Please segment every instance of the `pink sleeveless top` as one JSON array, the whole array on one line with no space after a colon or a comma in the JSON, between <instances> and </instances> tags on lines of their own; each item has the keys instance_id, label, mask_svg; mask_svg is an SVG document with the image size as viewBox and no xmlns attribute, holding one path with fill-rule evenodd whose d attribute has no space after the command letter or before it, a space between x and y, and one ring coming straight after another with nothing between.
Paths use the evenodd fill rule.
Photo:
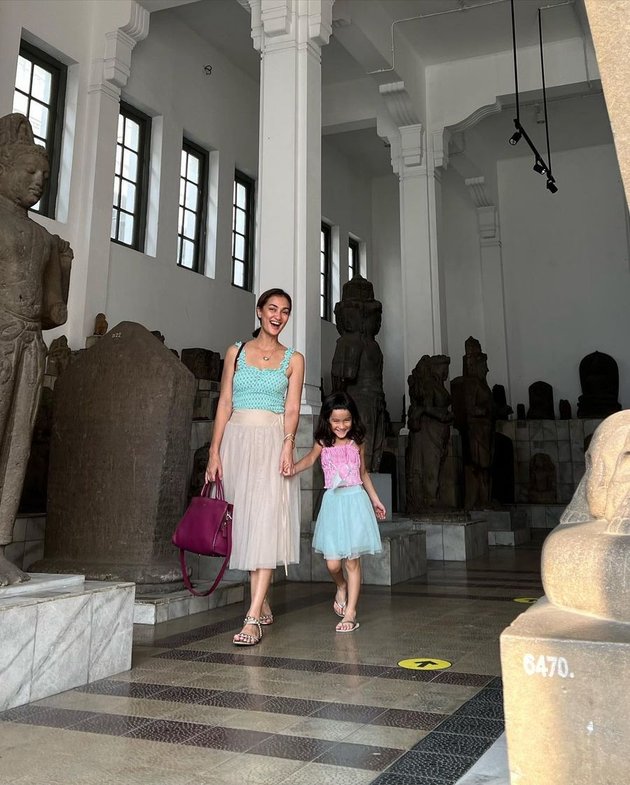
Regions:
<instances>
[{"instance_id":1,"label":"pink sleeveless top","mask_svg":"<svg viewBox=\"0 0 630 785\"><path fill-rule=\"evenodd\" d=\"M360 474L360 454L358 446L352 441L344 445L328 447L322 447L321 462L324 475L325 489L340 487L362 485Z\"/></svg>"}]
</instances>

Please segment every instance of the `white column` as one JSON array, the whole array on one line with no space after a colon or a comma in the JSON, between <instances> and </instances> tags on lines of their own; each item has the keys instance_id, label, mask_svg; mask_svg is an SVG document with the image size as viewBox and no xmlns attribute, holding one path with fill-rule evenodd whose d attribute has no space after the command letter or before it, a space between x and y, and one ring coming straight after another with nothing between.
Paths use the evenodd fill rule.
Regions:
<instances>
[{"instance_id":1,"label":"white column","mask_svg":"<svg viewBox=\"0 0 630 785\"><path fill-rule=\"evenodd\" d=\"M437 207L440 195L439 177L432 156L426 156L426 145L423 125L417 121L403 83L382 85L379 89L397 128L390 136L392 166L399 179L402 292L403 312L403 369L405 390L407 377L422 355L442 353L443 348L443 332L441 322L440 285L437 244Z\"/></svg>"},{"instance_id":2,"label":"white column","mask_svg":"<svg viewBox=\"0 0 630 785\"><path fill-rule=\"evenodd\" d=\"M256 283L258 293L272 287L284 287L293 297L293 313L288 329L293 333L286 338L307 358L302 413L317 412L320 404L321 350L321 327L319 311L319 263L321 204L321 47L328 42L332 27L332 0L249 0L252 16L252 35L255 47L261 52L261 81Z\"/></svg>"},{"instance_id":3,"label":"white column","mask_svg":"<svg viewBox=\"0 0 630 785\"><path fill-rule=\"evenodd\" d=\"M483 350L488 355L489 371L492 382L505 385L508 402L510 391L510 381L507 345L506 315L501 242L498 209L491 202L486 188L484 177L467 178L465 182L477 210L481 265L481 283L484 325L485 331Z\"/></svg>"},{"instance_id":4,"label":"white column","mask_svg":"<svg viewBox=\"0 0 630 785\"><path fill-rule=\"evenodd\" d=\"M95 46L104 54L92 62L88 88L84 123L77 133L83 144L81 181L74 197L76 201L73 210L78 215L76 240L73 245L75 259L72 270L69 296L70 304L67 330L70 344L77 349L83 347L86 336L92 333L96 314L106 311L110 256L110 241L114 169L120 94L130 75L131 53L136 43L146 37L149 27L149 12L136 2L132 2L127 6L121 6L128 18L123 25L105 34L105 40Z\"/></svg>"}]
</instances>

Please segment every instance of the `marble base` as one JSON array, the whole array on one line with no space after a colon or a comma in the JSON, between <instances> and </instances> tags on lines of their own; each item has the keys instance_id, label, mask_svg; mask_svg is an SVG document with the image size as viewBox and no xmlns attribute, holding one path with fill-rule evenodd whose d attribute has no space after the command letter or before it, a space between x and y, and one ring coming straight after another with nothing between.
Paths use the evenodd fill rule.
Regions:
<instances>
[{"instance_id":1,"label":"marble base","mask_svg":"<svg viewBox=\"0 0 630 785\"><path fill-rule=\"evenodd\" d=\"M135 584L85 581L83 576L32 574L30 582L0 589L0 711L24 704L128 670L131 666Z\"/></svg>"},{"instance_id":2,"label":"marble base","mask_svg":"<svg viewBox=\"0 0 630 785\"><path fill-rule=\"evenodd\" d=\"M559 524L560 518L566 507L566 504L519 504L510 507L510 511L525 514L527 525L532 529L543 529L550 530Z\"/></svg>"},{"instance_id":3,"label":"marble base","mask_svg":"<svg viewBox=\"0 0 630 785\"><path fill-rule=\"evenodd\" d=\"M488 545L493 546L504 546L513 547L530 541L530 534L527 516L523 510L484 510L471 512L471 518L476 519L485 519L488 524Z\"/></svg>"},{"instance_id":4,"label":"marble base","mask_svg":"<svg viewBox=\"0 0 630 785\"><path fill-rule=\"evenodd\" d=\"M442 560L465 561L487 555L488 549L488 522L484 519L479 518L463 521L440 521L432 520L428 521L416 520L413 524L417 529L426 532L426 550L427 558L431 560Z\"/></svg>"},{"instance_id":5,"label":"marble base","mask_svg":"<svg viewBox=\"0 0 630 785\"><path fill-rule=\"evenodd\" d=\"M630 735L630 714L627 709L627 695L630 690L630 624L621 624L559 609L543 598L514 621L501 635L501 657L509 767L511 782L526 785L618 785L630 782L630 757L626 746Z\"/></svg>"},{"instance_id":6,"label":"marble base","mask_svg":"<svg viewBox=\"0 0 630 785\"><path fill-rule=\"evenodd\" d=\"M362 580L364 584L379 585L392 585L421 576L426 574L426 534L418 529L411 521L402 518L379 524L383 549L379 554L362 556ZM325 561L321 554L312 551L312 533L302 533L300 544L300 563L288 567L288 579L294 581L305 581L322 582L330 580Z\"/></svg>"},{"instance_id":7,"label":"marble base","mask_svg":"<svg viewBox=\"0 0 630 785\"><path fill-rule=\"evenodd\" d=\"M173 592L169 594L140 594L136 596L133 615L133 624L154 625L242 601L244 597L244 583L238 582L223 581L211 595L204 597L196 597L186 590ZM212 585L212 581L194 581L194 587L200 591L207 590Z\"/></svg>"}]
</instances>

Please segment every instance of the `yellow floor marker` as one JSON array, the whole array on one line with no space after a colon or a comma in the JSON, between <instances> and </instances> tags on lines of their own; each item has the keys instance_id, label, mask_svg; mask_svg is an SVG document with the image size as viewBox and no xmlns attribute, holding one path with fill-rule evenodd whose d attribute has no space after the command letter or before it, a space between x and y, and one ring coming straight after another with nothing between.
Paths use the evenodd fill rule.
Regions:
<instances>
[{"instance_id":1,"label":"yellow floor marker","mask_svg":"<svg viewBox=\"0 0 630 785\"><path fill-rule=\"evenodd\" d=\"M518 603L527 604L534 604L541 597L520 597L518 598L514 598L513 601Z\"/></svg>"},{"instance_id":2,"label":"yellow floor marker","mask_svg":"<svg viewBox=\"0 0 630 785\"><path fill-rule=\"evenodd\" d=\"M398 666L408 669L425 671L434 670L441 670L449 668L453 665L450 661L429 657L414 657L416 658L405 659L398 662Z\"/></svg>"}]
</instances>

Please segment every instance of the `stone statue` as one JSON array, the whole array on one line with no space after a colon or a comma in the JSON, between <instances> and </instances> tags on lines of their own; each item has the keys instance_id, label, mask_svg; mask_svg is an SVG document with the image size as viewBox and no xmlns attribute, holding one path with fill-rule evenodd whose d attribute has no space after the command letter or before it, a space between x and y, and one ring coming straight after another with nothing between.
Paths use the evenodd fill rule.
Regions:
<instances>
[{"instance_id":1,"label":"stone statue","mask_svg":"<svg viewBox=\"0 0 630 785\"><path fill-rule=\"evenodd\" d=\"M0 118L0 586L28 580L28 575L15 567L3 554L11 540L29 454L32 432L38 407L46 354L41 331L65 324L67 317L67 298L71 263L73 254L68 243L53 235L29 217L28 210L40 200L49 170L46 149L35 144L30 123L22 114L12 114Z\"/></svg>"},{"instance_id":2,"label":"stone statue","mask_svg":"<svg viewBox=\"0 0 630 785\"><path fill-rule=\"evenodd\" d=\"M556 471L555 466L550 456L544 453L536 453L530 458L529 469L528 503L547 504L554 504L557 500L557 492Z\"/></svg>"},{"instance_id":3,"label":"stone statue","mask_svg":"<svg viewBox=\"0 0 630 785\"><path fill-rule=\"evenodd\" d=\"M492 392L486 381L488 371L486 354L482 352L479 341L470 336L465 343L465 355L463 359L463 376L452 380L451 387L456 426L460 432L462 439L462 448L465 473L465 506L466 510L487 508L491 501L491 471L493 455L495 418Z\"/></svg>"},{"instance_id":4,"label":"stone statue","mask_svg":"<svg viewBox=\"0 0 630 785\"><path fill-rule=\"evenodd\" d=\"M106 334L108 330L108 323L106 317L104 313L98 313L95 318L94 335L102 336Z\"/></svg>"},{"instance_id":5,"label":"stone statue","mask_svg":"<svg viewBox=\"0 0 630 785\"><path fill-rule=\"evenodd\" d=\"M584 357L580 363L579 371L582 394L578 399L577 416L581 418L603 418L621 409L621 405L618 400L619 386L619 376L617 363L610 355L596 351Z\"/></svg>"},{"instance_id":6,"label":"stone statue","mask_svg":"<svg viewBox=\"0 0 630 785\"><path fill-rule=\"evenodd\" d=\"M550 420L554 420L555 416L553 396L553 389L551 385L543 381L537 381L529 386L529 408L527 414L527 419L532 420L540 420L545 419Z\"/></svg>"},{"instance_id":7,"label":"stone statue","mask_svg":"<svg viewBox=\"0 0 630 785\"><path fill-rule=\"evenodd\" d=\"M572 417L571 403L566 399L560 399L559 404L559 420L570 420Z\"/></svg>"},{"instance_id":8,"label":"stone statue","mask_svg":"<svg viewBox=\"0 0 630 785\"><path fill-rule=\"evenodd\" d=\"M52 341L48 352L46 367L46 374L53 376L59 376L67 368L71 361L72 353L68 345L67 337L64 335L57 338Z\"/></svg>"},{"instance_id":9,"label":"stone statue","mask_svg":"<svg viewBox=\"0 0 630 785\"><path fill-rule=\"evenodd\" d=\"M414 512L437 507L440 503L440 476L447 454L450 437L450 426L454 418L450 409L451 397L444 385L447 378L450 358L444 355L429 356L425 355L421 359L408 379L411 403L408 417L409 437L406 455L407 512Z\"/></svg>"},{"instance_id":10,"label":"stone statue","mask_svg":"<svg viewBox=\"0 0 630 785\"><path fill-rule=\"evenodd\" d=\"M380 331L382 304L374 298L373 285L358 273L343 286L342 299L335 306L336 327L340 335L332 361L331 378L333 391L346 390L355 401L366 429L365 448L365 458L368 471L378 472L383 449L385 400L383 388L383 356L375 337Z\"/></svg>"},{"instance_id":11,"label":"stone statue","mask_svg":"<svg viewBox=\"0 0 630 785\"><path fill-rule=\"evenodd\" d=\"M586 472L562 517L560 523L545 540L542 556L542 577L546 595L553 604L561 608L617 622L630 623L630 583L627 578L630 561L630 474L628 461L630 454L630 411L626 410L611 415L601 423L595 432L586 455Z\"/></svg>"},{"instance_id":12,"label":"stone statue","mask_svg":"<svg viewBox=\"0 0 630 785\"><path fill-rule=\"evenodd\" d=\"M495 418L498 420L508 420L513 413L513 409L507 402L505 387L499 384L495 384L492 388L492 392L495 411Z\"/></svg>"}]
</instances>

